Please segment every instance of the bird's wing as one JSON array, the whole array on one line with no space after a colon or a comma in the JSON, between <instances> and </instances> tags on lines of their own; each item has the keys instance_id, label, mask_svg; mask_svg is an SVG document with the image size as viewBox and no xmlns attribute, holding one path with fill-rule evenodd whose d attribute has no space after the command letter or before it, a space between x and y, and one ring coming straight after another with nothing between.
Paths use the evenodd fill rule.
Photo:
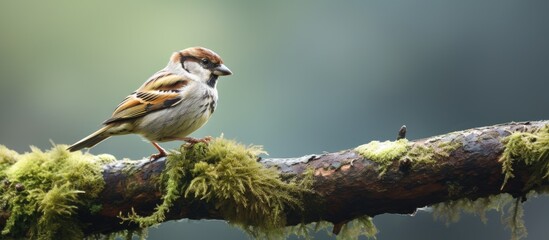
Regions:
<instances>
[{"instance_id":1,"label":"bird's wing","mask_svg":"<svg viewBox=\"0 0 549 240\"><path fill-rule=\"evenodd\" d=\"M167 73L160 72L152 77L136 91L128 96L117 106L110 119L106 120L103 124L107 124L115 122L139 117L151 112L171 107L177 105L183 100L180 93L191 81L183 76Z\"/></svg>"}]
</instances>

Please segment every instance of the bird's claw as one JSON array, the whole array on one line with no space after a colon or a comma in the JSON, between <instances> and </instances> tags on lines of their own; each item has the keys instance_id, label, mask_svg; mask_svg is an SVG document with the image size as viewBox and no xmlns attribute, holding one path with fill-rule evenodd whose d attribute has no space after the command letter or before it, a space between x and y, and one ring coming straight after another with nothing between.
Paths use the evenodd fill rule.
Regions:
<instances>
[{"instance_id":1,"label":"bird's claw","mask_svg":"<svg viewBox=\"0 0 549 240\"><path fill-rule=\"evenodd\" d=\"M149 157L149 161L152 162L157 160L163 157L168 156L164 153L156 153L158 154L153 154Z\"/></svg>"},{"instance_id":2,"label":"bird's claw","mask_svg":"<svg viewBox=\"0 0 549 240\"><path fill-rule=\"evenodd\" d=\"M203 138L198 138L186 137L180 140L187 142L184 146L186 148L190 148L196 144L199 143L204 143L207 145L211 142L212 138L211 136L207 136Z\"/></svg>"}]
</instances>

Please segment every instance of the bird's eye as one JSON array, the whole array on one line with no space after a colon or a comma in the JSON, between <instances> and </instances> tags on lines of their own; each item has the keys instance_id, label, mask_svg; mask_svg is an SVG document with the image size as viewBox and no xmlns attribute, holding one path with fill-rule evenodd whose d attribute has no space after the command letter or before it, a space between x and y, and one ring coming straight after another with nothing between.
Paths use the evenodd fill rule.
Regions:
<instances>
[{"instance_id":1,"label":"bird's eye","mask_svg":"<svg viewBox=\"0 0 549 240\"><path fill-rule=\"evenodd\" d=\"M206 65L210 64L210 61L208 59L204 58L202 59L201 60L202 64Z\"/></svg>"}]
</instances>

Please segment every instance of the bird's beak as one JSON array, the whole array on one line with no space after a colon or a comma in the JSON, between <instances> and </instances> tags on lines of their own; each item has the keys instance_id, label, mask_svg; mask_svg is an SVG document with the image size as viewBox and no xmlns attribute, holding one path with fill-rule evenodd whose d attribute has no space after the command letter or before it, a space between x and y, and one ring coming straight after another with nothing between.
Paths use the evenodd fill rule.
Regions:
<instances>
[{"instance_id":1,"label":"bird's beak","mask_svg":"<svg viewBox=\"0 0 549 240\"><path fill-rule=\"evenodd\" d=\"M220 76L231 75L232 74L231 70L228 68L223 64L222 64L217 67L213 69L213 74L218 75L216 76Z\"/></svg>"}]
</instances>

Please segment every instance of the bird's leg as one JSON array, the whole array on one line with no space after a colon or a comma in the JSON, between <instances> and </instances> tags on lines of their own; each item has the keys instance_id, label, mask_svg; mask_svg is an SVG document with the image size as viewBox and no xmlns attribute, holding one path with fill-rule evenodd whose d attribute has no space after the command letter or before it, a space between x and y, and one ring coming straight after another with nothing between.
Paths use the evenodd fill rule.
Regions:
<instances>
[{"instance_id":1,"label":"bird's leg","mask_svg":"<svg viewBox=\"0 0 549 240\"><path fill-rule=\"evenodd\" d=\"M191 147L195 144L202 142L202 143L209 144L209 143L212 139L212 137L211 136L207 136L203 138L194 138L190 137L178 138L176 139L187 142L188 143L184 145L188 148Z\"/></svg>"},{"instance_id":2,"label":"bird's leg","mask_svg":"<svg viewBox=\"0 0 549 240\"><path fill-rule=\"evenodd\" d=\"M167 156L166 151L160 146L155 142L151 142L152 144L159 152L160 153L151 155L149 159L151 162L156 160L162 157L163 157Z\"/></svg>"}]
</instances>

